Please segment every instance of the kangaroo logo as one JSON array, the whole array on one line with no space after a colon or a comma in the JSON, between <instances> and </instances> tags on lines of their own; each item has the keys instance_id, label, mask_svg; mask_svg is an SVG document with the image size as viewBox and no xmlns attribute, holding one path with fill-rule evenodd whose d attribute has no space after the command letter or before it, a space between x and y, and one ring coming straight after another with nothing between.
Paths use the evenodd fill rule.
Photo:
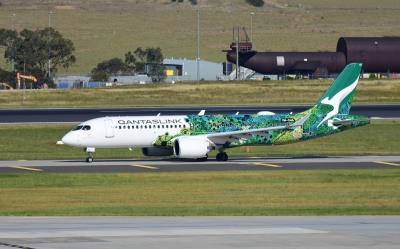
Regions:
<instances>
[{"instance_id":1,"label":"kangaroo logo","mask_svg":"<svg viewBox=\"0 0 400 249\"><path fill-rule=\"evenodd\" d=\"M343 89L333 96L332 98L328 97L324 98L320 103L328 105L331 105L333 108L333 110L327 114L323 120L318 124L317 128L327 120L328 120L338 114L340 105L345 98L356 88L358 81L358 76L354 83ZM333 125L334 124L328 122L328 126L332 127Z\"/></svg>"}]
</instances>

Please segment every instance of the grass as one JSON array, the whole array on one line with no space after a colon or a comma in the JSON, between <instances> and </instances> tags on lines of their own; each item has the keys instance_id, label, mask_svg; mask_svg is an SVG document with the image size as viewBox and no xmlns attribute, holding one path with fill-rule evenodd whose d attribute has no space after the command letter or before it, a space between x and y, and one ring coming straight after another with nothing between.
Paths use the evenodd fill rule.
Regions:
<instances>
[{"instance_id":1,"label":"grass","mask_svg":"<svg viewBox=\"0 0 400 249\"><path fill-rule=\"evenodd\" d=\"M105 2L97 0L82 1L76 0L42 1L2 0L3 4L0 8L0 28L11 28L14 24L17 30L42 28L48 26L48 13L50 9L55 13L52 17L52 25L75 43L77 62L68 70L59 70L64 74L87 74L99 62L116 56L122 57L125 52L141 47L161 47L166 57L194 58L196 54L196 8L187 4L166 4L167 0L146 1L130 0L120 1L114 0ZM382 0L378 2L371 0L363 0L361 8L359 0L322 1L302 0L282 0L266 1L265 8L254 8L246 5L244 0L205 0L200 1L201 20L201 59L222 62L226 57L220 50L227 49L232 39L232 26L250 26L250 12L255 12L253 39L258 50L281 51L335 51L337 39L341 36L395 36L400 34L398 18L400 11L400 2L395 0ZM3 62L2 67L11 67ZM12 17L15 12L16 18Z\"/></svg>"},{"instance_id":2,"label":"grass","mask_svg":"<svg viewBox=\"0 0 400 249\"><path fill-rule=\"evenodd\" d=\"M166 84L155 84L113 88L60 90L56 89L42 90L12 91L0 91L0 108L52 107L99 107L144 106L187 105L194 106L199 105L203 106L210 105L259 105L282 104L314 104L326 90L330 84L330 80L305 80L301 81L263 81L241 82L213 82ZM400 103L400 80L364 80L359 83L358 92L355 98L354 103Z\"/></svg>"},{"instance_id":3,"label":"grass","mask_svg":"<svg viewBox=\"0 0 400 249\"><path fill-rule=\"evenodd\" d=\"M333 135L304 142L280 146L264 146L250 147L250 152L243 147L228 150L229 155L234 156L314 156L337 155L398 155L400 150L400 131L400 121L373 121L372 124ZM73 126L61 125L2 125L0 129L0 160L16 160L69 159L84 158L85 154L82 149L68 147L54 144ZM97 149L95 155L96 158L138 158L142 157L141 152L136 148L133 153L127 149ZM210 153L210 157L214 157L214 153Z\"/></svg>"},{"instance_id":4,"label":"grass","mask_svg":"<svg viewBox=\"0 0 400 249\"><path fill-rule=\"evenodd\" d=\"M400 193L398 189L400 182L400 169L369 169L367 170L323 170L301 171L204 172L190 173L144 173L139 175L131 174L51 174L47 173L29 174L0 174L0 215L48 215L52 216L67 215L114 215L128 216L132 215L147 216L166 215L170 216L217 215L400 215Z\"/></svg>"}]
</instances>

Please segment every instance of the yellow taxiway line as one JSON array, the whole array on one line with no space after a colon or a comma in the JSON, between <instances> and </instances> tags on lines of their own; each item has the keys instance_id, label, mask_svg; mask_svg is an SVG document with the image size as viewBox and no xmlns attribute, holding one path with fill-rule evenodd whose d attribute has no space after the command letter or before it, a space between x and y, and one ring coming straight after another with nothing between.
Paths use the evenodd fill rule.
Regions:
<instances>
[{"instance_id":1,"label":"yellow taxiway line","mask_svg":"<svg viewBox=\"0 0 400 249\"><path fill-rule=\"evenodd\" d=\"M240 164L247 165L252 165L261 166L270 167L279 168L284 167L276 164L275 164L260 162L250 162L248 163L244 162L240 162Z\"/></svg>"},{"instance_id":2,"label":"yellow taxiway line","mask_svg":"<svg viewBox=\"0 0 400 249\"><path fill-rule=\"evenodd\" d=\"M29 167L15 166L10 167L13 168L26 170L33 171L41 172L44 170L40 169L32 168Z\"/></svg>"},{"instance_id":3,"label":"yellow taxiway line","mask_svg":"<svg viewBox=\"0 0 400 249\"><path fill-rule=\"evenodd\" d=\"M376 161L373 163L382 164L393 166L400 167L400 164L398 163L389 162L381 161Z\"/></svg>"},{"instance_id":4,"label":"yellow taxiway line","mask_svg":"<svg viewBox=\"0 0 400 249\"><path fill-rule=\"evenodd\" d=\"M156 170L160 168L156 167L150 166L138 164L134 164L130 166L136 167L150 169Z\"/></svg>"},{"instance_id":5,"label":"yellow taxiway line","mask_svg":"<svg viewBox=\"0 0 400 249\"><path fill-rule=\"evenodd\" d=\"M254 162L251 164L262 166L273 167L277 168L281 168L282 166L274 164L268 163L258 162Z\"/></svg>"}]
</instances>

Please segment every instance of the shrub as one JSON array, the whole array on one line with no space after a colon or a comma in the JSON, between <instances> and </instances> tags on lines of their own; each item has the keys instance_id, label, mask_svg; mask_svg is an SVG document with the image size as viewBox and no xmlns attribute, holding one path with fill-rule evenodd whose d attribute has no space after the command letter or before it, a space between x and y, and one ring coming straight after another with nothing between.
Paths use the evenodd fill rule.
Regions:
<instances>
[{"instance_id":1,"label":"shrub","mask_svg":"<svg viewBox=\"0 0 400 249\"><path fill-rule=\"evenodd\" d=\"M246 0L247 3L253 6L258 7L263 7L264 5L264 0Z\"/></svg>"}]
</instances>

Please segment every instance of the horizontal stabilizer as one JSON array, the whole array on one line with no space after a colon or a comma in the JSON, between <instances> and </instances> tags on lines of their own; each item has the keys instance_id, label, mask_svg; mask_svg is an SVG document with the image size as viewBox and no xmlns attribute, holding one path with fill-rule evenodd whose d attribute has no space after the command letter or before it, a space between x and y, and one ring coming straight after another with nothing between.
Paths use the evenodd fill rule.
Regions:
<instances>
[{"instance_id":1,"label":"horizontal stabilizer","mask_svg":"<svg viewBox=\"0 0 400 249\"><path fill-rule=\"evenodd\" d=\"M370 119L366 118L363 118L359 119L354 119L338 120L332 121L332 124L335 126L351 126L355 123L362 123L366 122L369 123L370 121Z\"/></svg>"}]
</instances>

